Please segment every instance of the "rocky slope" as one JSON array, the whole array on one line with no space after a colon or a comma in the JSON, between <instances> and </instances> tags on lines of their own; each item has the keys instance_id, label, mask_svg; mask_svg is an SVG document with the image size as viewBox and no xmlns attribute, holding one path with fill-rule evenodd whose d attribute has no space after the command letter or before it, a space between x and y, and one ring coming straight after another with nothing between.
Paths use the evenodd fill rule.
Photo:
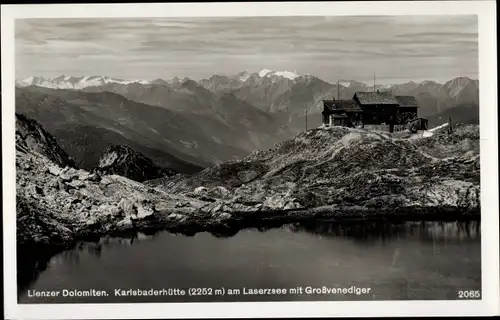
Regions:
<instances>
[{"instance_id":1,"label":"rocky slope","mask_svg":"<svg viewBox=\"0 0 500 320\"><path fill-rule=\"evenodd\" d=\"M477 126L464 126L456 125L452 135L447 135L444 129L427 138L410 135L402 139L390 135L337 127L310 130L270 150L256 152L241 161L226 162L204 170L190 177L179 175L140 183L118 175L76 169L56 159L65 159L64 154L51 137L47 136L50 146L31 148L31 131L18 136L16 158L17 226L18 252L25 253L40 247L66 247L80 240L103 235L164 229L190 234L201 231L230 232L245 227L262 226L306 219L354 219L384 216L422 218L422 214L458 217L479 212L479 132ZM23 118L17 117L17 132L23 129ZM56 150L60 157L47 158ZM40 130L35 124L33 131Z\"/></svg>"},{"instance_id":2,"label":"rocky slope","mask_svg":"<svg viewBox=\"0 0 500 320\"><path fill-rule=\"evenodd\" d=\"M159 178L175 174L174 171L156 166L152 161L141 153L135 151L128 146L120 145L112 146L105 150L100 159L99 164L95 171L104 174L115 174L126 177L133 180L141 182L147 180Z\"/></svg>"},{"instance_id":3,"label":"rocky slope","mask_svg":"<svg viewBox=\"0 0 500 320\"><path fill-rule=\"evenodd\" d=\"M459 212L479 211L479 132L477 126L457 125L451 137L441 131L430 137L411 136L403 139L391 135L338 127L313 129L298 135L293 139L278 145L273 149L255 152L242 161L228 162L207 169L188 178L176 177L148 182L149 185L161 185L167 190L180 194L188 194L197 188L224 187L224 196L235 202L251 205L259 205L271 209L318 208L340 209L345 211L370 210L381 212L385 210L414 211L453 210Z\"/></svg>"},{"instance_id":4,"label":"rocky slope","mask_svg":"<svg viewBox=\"0 0 500 320\"><path fill-rule=\"evenodd\" d=\"M39 123L34 120L29 118L24 115L16 113L16 148L18 151L31 150L41 154L60 166L66 166L75 167L75 163L64 151L58 144L55 138L46 131Z\"/></svg>"}]
</instances>

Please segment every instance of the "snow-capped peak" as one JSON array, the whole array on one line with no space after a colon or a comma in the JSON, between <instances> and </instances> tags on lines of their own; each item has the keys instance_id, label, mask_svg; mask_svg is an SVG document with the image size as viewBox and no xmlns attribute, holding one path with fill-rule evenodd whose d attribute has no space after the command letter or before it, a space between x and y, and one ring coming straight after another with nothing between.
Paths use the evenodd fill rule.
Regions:
<instances>
[{"instance_id":1,"label":"snow-capped peak","mask_svg":"<svg viewBox=\"0 0 500 320\"><path fill-rule=\"evenodd\" d=\"M46 80L45 79L41 77L36 77L32 76L27 78L19 80L16 80L16 85L21 86L26 86L37 85L42 82Z\"/></svg>"},{"instance_id":2,"label":"snow-capped peak","mask_svg":"<svg viewBox=\"0 0 500 320\"><path fill-rule=\"evenodd\" d=\"M268 77L277 76L290 79L290 80L294 80L299 77L301 76L295 72L287 71L275 71L267 69L263 69L259 72L259 76L262 77Z\"/></svg>"},{"instance_id":3,"label":"snow-capped peak","mask_svg":"<svg viewBox=\"0 0 500 320\"><path fill-rule=\"evenodd\" d=\"M86 87L98 86L110 83L125 84L137 83L144 84L149 84L151 81L143 80L124 80L113 78L106 76L92 76L74 77L62 75L57 77L46 79L39 77L30 77L16 81L16 84L21 87L34 85L44 87L58 89L82 89Z\"/></svg>"},{"instance_id":4,"label":"snow-capped peak","mask_svg":"<svg viewBox=\"0 0 500 320\"><path fill-rule=\"evenodd\" d=\"M245 82L251 75L246 71L243 71L243 72L239 74L239 79L241 82Z\"/></svg>"},{"instance_id":5,"label":"snow-capped peak","mask_svg":"<svg viewBox=\"0 0 500 320\"><path fill-rule=\"evenodd\" d=\"M264 77L268 75L270 73L274 71L267 69L262 69L259 73L260 78L261 77Z\"/></svg>"}]
</instances>

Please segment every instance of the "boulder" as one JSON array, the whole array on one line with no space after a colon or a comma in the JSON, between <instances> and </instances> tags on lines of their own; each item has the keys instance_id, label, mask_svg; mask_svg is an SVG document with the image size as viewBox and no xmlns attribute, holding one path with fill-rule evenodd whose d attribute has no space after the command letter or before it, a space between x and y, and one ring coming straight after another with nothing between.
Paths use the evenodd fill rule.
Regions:
<instances>
[{"instance_id":1,"label":"boulder","mask_svg":"<svg viewBox=\"0 0 500 320\"><path fill-rule=\"evenodd\" d=\"M301 208L301 205L298 203L294 201L290 201L286 203L284 207L284 210L296 209Z\"/></svg>"},{"instance_id":2,"label":"boulder","mask_svg":"<svg viewBox=\"0 0 500 320\"><path fill-rule=\"evenodd\" d=\"M69 186L77 189L85 186L84 183L80 180L73 180L71 181L67 183L65 183Z\"/></svg>"},{"instance_id":3,"label":"boulder","mask_svg":"<svg viewBox=\"0 0 500 320\"><path fill-rule=\"evenodd\" d=\"M70 181L77 177L78 175L78 171L72 168L69 168L67 167L61 172L60 177L63 181Z\"/></svg>"},{"instance_id":4,"label":"boulder","mask_svg":"<svg viewBox=\"0 0 500 320\"><path fill-rule=\"evenodd\" d=\"M87 180L93 182L100 182L102 179L99 173L95 172L96 173L92 173L87 176Z\"/></svg>"},{"instance_id":5,"label":"boulder","mask_svg":"<svg viewBox=\"0 0 500 320\"><path fill-rule=\"evenodd\" d=\"M55 175L57 176L61 174L62 170L61 168L55 165L52 165L47 168L49 169L47 169L50 174Z\"/></svg>"},{"instance_id":6,"label":"boulder","mask_svg":"<svg viewBox=\"0 0 500 320\"><path fill-rule=\"evenodd\" d=\"M136 216L137 212L137 210L133 202L130 200L126 198L122 198L118 204L118 208L120 208L126 216Z\"/></svg>"},{"instance_id":7,"label":"boulder","mask_svg":"<svg viewBox=\"0 0 500 320\"><path fill-rule=\"evenodd\" d=\"M98 221L96 217L90 217L86 222L87 225L94 225L98 223Z\"/></svg>"},{"instance_id":8,"label":"boulder","mask_svg":"<svg viewBox=\"0 0 500 320\"><path fill-rule=\"evenodd\" d=\"M215 213L223 210L223 204L220 204L216 205L216 206L212 208L211 212Z\"/></svg>"},{"instance_id":9,"label":"boulder","mask_svg":"<svg viewBox=\"0 0 500 320\"><path fill-rule=\"evenodd\" d=\"M205 195L208 191L208 189L204 187L198 187L194 189L194 194L197 195Z\"/></svg>"},{"instance_id":10,"label":"boulder","mask_svg":"<svg viewBox=\"0 0 500 320\"><path fill-rule=\"evenodd\" d=\"M101 213L105 215L110 215L114 217L119 217L124 216L124 214L123 210L119 207L115 205L111 204L101 204L98 208L99 213Z\"/></svg>"},{"instance_id":11,"label":"boulder","mask_svg":"<svg viewBox=\"0 0 500 320\"><path fill-rule=\"evenodd\" d=\"M225 188L221 186L219 186L208 190L208 195L215 198L226 199L227 199L231 198L232 194L230 191Z\"/></svg>"},{"instance_id":12,"label":"boulder","mask_svg":"<svg viewBox=\"0 0 500 320\"><path fill-rule=\"evenodd\" d=\"M154 206L150 205L146 206L145 205L141 205L137 207L137 212L136 216L138 219L142 219L152 215L155 213L155 209Z\"/></svg>"},{"instance_id":13,"label":"boulder","mask_svg":"<svg viewBox=\"0 0 500 320\"><path fill-rule=\"evenodd\" d=\"M300 208L302 207L298 201L294 198L290 197L289 193L285 193L287 194L277 194L266 198L266 199L263 204L264 207L274 210L286 210Z\"/></svg>"},{"instance_id":14,"label":"boulder","mask_svg":"<svg viewBox=\"0 0 500 320\"><path fill-rule=\"evenodd\" d=\"M133 222L131 218L131 217L128 216L118 222L116 225L118 226L116 227L122 228L124 229L133 227Z\"/></svg>"},{"instance_id":15,"label":"boulder","mask_svg":"<svg viewBox=\"0 0 500 320\"><path fill-rule=\"evenodd\" d=\"M180 202L176 202L174 207L179 208L188 207L192 205L189 202L185 201L178 201Z\"/></svg>"},{"instance_id":16,"label":"boulder","mask_svg":"<svg viewBox=\"0 0 500 320\"><path fill-rule=\"evenodd\" d=\"M83 171L85 172L81 172L78 176L77 179L81 181L83 181L87 180L90 174L88 173L90 172Z\"/></svg>"},{"instance_id":17,"label":"boulder","mask_svg":"<svg viewBox=\"0 0 500 320\"><path fill-rule=\"evenodd\" d=\"M229 213L227 212L219 212L221 213L214 214L213 217L214 218L219 221L222 220L226 220L231 218L233 216Z\"/></svg>"},{"instance_id":18,"label":"boulder","mask_svg":"<svg viewBox=\"0 0 500 320\"><path fill-rule=\"evenodd\" d=\"M169 215L168 214L167 218L173 220L180 220L184 218L186 216L179 214L173 213Z\"/></svg>"},{"instance_id":19,"label":"boulder","mask_svg":"<svg viewBox=\"0 0 500 320\"><path fill-rule=\"evenodd\" d=\"M113 181L107 176L102 176L104 177L100 178L100 181L99 181L102 186L107 186L113 183Z\"/></svg>"}]
</instances>

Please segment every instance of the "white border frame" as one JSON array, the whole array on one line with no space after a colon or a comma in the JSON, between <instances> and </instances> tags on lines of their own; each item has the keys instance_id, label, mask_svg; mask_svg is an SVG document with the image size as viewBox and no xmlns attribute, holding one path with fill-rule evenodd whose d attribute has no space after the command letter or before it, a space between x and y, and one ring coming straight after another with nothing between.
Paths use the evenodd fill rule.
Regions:
<instances>
[{"instance_id":1,"label":"white border frame","mask_svg":"<svg viewBox=\"0 0 500 320\"><path fill-rule=\"evenodd\" d=\"M499 314L499 266L498 159L497 118L496 5L495 1L439 1L375 2L214 3L126 4L86 4L10 5L1 7L2 99L3 212L4 232L4 291L5 317L9 319L106 319L117 318L132 319L148 318L279 317L379 316L425 316L448 315L466 316ZM482 231L482 300L470 301L404 301L288 302L200 303L71 304L17 304L15 225L15 109L14 18L145 17L191 17L325 15L478 15L479 48L480 120Z\"/></svg>"}]
</instances>

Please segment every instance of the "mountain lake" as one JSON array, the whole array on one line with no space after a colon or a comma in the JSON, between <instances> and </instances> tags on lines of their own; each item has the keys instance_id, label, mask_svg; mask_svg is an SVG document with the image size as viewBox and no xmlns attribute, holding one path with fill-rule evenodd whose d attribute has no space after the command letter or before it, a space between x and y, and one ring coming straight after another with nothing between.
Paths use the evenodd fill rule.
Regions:
<instances>
[{"instance_id":1,"label":"mountain lake","mask_svg":"<svg viewBox=\"0 0 500 320\"><path fill-rule=\"evenodd\" d=\"M161 232L152 235L138 234L131 238L103 238L97 242L81 243L71 250L64 251L44 260L36 261L33 266L20 266L18 296L19 303L81 303L259 301L394 300L440 300L457 299L460 290L481 290L481 234L479 221L453 222L414 222L394 223L384 222L340 223L315 221L266 229L245 229L229 236L200 233L191 236ZM164 292L163 296L135 295L131 292L138 289L142 292ZM100 296L80 296L91 289L105 294ZM37 297L37 292L52 292L55 297Z\"/></svg>"}]
</instances>

